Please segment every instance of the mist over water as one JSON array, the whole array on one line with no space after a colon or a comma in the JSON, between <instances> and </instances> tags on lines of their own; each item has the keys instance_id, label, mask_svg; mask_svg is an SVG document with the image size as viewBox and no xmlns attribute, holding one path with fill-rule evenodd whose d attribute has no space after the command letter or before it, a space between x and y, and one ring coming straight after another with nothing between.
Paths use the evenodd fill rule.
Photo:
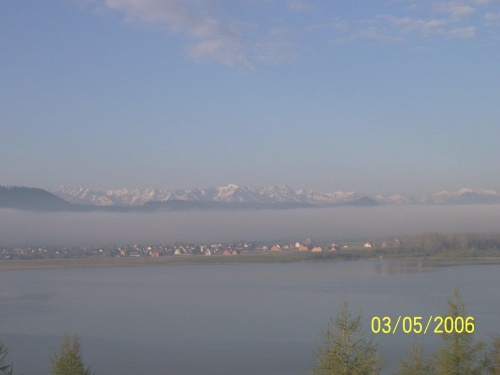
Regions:
<instances>
[{"instance_id":1,"label":"mist over water","mask_svg":"<svg viewBox=\"0 0 500 375\"><path fill-rule=\"evenodd\" d=\"M0 246L51 245L112 245L144 243L204 242L287 240L299 240L309 237L316 241L327 240L365 240L431 231L440 232L499 232L500 206L496 205L425 206L342 207L314 209L209 211L194 211L151 213L45 213L0 209Z\"/></svg>"},{"instance_id":2,"label":"mist over water","mask_svg":"<svg viewBox=\"0 0 500 375\"><path fill-rule=\"evenodd\" d=\"M186 265L180 266L2 270L0 274L0 339L9 349L9 360L14 362L16 374L45 374L50 372L50 357L58 347L63 332L77 332L81 336L85 363L91 365L96 374L117 375L151 374L214 375L228 374L249 375L287 375L306 374L314 362L313 350L330 318L340 310L344 298L348 301L350 313L362 312L364 330L370 332L372 317L422 316L423 320L444 314L454 286L458 287L466 304L467 315L475 318L475 340L491 341L487 334L500 332L498 285L499 262L477 261L433 261L413 260L374 260L233 265ZM415 335L399 331L394 334L375 334L374 342L380 343L380 353L389 360L382 374L391 374L395 369L396 362L408 354ZM441 337L433 332L434 323L426 335L418 335L427 356L439 347Z\"/></svg>"}]
</instances>

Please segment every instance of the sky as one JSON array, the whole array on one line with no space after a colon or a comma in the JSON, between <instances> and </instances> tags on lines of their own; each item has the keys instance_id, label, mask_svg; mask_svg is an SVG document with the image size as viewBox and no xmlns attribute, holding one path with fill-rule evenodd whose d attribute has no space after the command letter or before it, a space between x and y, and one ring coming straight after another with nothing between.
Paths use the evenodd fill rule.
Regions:
<instances>
[{"instance_id":1,"label":"sky","mask_svg":"<svg viewBox=\"0 0 500 375\"><path fill-rule=\"evenodd\" d=\"M279 184L322 191L356 191L367 194L424 194L467 187L500 190L500 1L496 0L382 0L378 1L258 0L6 0L0 2L0 184L55 189L62 185L95 189L152 187L169 190L237 184L264 187Z\"/></svg>"}]
</instances>

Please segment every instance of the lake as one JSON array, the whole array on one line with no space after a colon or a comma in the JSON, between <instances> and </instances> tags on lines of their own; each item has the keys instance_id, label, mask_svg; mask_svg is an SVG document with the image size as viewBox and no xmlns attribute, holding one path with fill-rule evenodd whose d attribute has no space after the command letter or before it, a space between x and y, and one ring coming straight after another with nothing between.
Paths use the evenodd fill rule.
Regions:
<instances>
[{"instance_id":1,"label":"lake","mask_svg":"<svg viewBox=\"0 0 500 375\"><path fill-rule=\"evenodd\" d=\"M79 334L82 342L85 364L90 364L97 375L168 374L172 375L225 374L253 375L305 374L314 362L313 350L328 322L338 312L345 297L353 314L361 310L364 330L371 331L371 317L422 316L425 323L430 316L444 315L455 284L464 298L468 315L475 318L475 339L488 340L487 334L500 331L500 261L361 260L353 261L291 263L285 264L147 266L143 267L15 270L0 270L0 339L9 349L9 360L14 362L16 374L33 375L49 373L51 355L58 346L64 332ZM399 331L394 334L375 334L374 339L388 360L384 373L390 373L398 359L405 356L414 336ZM428 354L440 344L439 334L429 333L418 336Z\"/></svg>"}]
</instances>

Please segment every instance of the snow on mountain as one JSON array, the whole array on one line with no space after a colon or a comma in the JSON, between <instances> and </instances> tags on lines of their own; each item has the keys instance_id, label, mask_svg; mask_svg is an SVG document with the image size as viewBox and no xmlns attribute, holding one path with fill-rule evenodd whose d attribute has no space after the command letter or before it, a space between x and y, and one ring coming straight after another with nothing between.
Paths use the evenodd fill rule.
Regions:
<instances>
[{"instance_id":1,"label":"snow on mountain","mask_svg":"<svg viewBox=\"0 0 500 375\"><path fill-rule=\"evenodd\" d=\"M161 201L174 200L197 201L239 202L248 203L301 203L324 204L346 203L354 201L365 196L354 192L345 192L323 193L310 190L299 190L295 191L285 185L273 186L261 189L250 186L241 187L233 184L221 187L201 188L190 190L177 190L169 192L163 190L146 188L142 189L122 189L99 191L95 191L82 187L76 189L62 186L54 194L72 203L104 206L117 205L126 205L139 206L149 201Z\"/></svg>"},{"instance_id":2,"label":"snow on mountain","mask_svg":"<svg viewBox=\"0 0 500 375\"><path fill-rule=\"evenodd\" d=\"M149 201L158 201L165 200L168 194L167 192L157 189L148 188L138 189L129 189L125 188L123 189L111 190L107 190L102 193L107 197L114 201L118 205L126 205L139 206Z\"/></svg>"},{"instance_id":3,"label":"snow on mountain","mask_svg":"<svg viewBox=\"0 0 500 375\"><path fill-rule=\"evenodd\" d=\"M336 204L349 203L360 199L366 196L355 192L343 192L339 191L330 193L325 193L317 192L313 190L306 190L302 189L295 192L299 198L301 202L317 204L317 203L332 204Z\"/></svg>"},{"instance_id":4,"label":"snow on mountain","mask_svg":"<svg viewBox=\"0 0 500 375\"><path fill-rule=\"evenodd\" d=\"M72 188L64 186L61 186L54 194L63 199L71 203L78 204L84 204L102 206L110 206L116 203L102 192L95 192L87 188L82 187L78 188Z\"/></svg>"},{"instance_id":5,"label":"snow on mountain","mask_svg":"<svg viewBox=\"0 0 500 375\"><path fill-rule=\"evenodd\" d=\"M235 202L248 203L297 203L320 204L349 204L368 199L383 204L483 204L500 203L500 195L494 190L477 190L466 188L453 192L443 191L438 193L413 197L408 197L398 194L387 196L379 195L373 198L356 192L345 192L341 191L326 193L302 189L294 190L285 185L273 186L265 188L257 188L250 186L242 187L232 184L226 186L205 188L199 188L191 190L177 190L170 192L164 190L148 188L138 189L120 189L100 191L95 191L82 187L76 189L62 186L54 193L61 198L73 203L103 206L119 205L124 206L140 206L149 201L163 201L174 200L197 201Z\"/></svg>"},{"instance_id":6,"label":"snow on mountain","mask_svg":"<svg viewBox=\"0 0 500 375\"><path fill-rule=\"evenodd\" d=\"M308 203L298 197L295 191L285 185L280 185L278 186L270 186L272 187L262 189L260 193L261 199L270 203L275 202L279 202L296 203L294 202Z\"/></svg>"},{"instance_id":7,"label":"snow on mountain","mask_svg":"<svg viewBox=\"0 0 500 375\"><path fill-rule=\"evenodd\" d=\"M93 191L85 187L73 188L63 186L53 193L71 203L80 204L84 204L101 206L124 205L139 206L150 200L162 200L166 197L165 192L157 189L151 189L147 188L143 189L123 189L100 191Z\"/></svg>"},{"instance_id":8,"label":"snow on mountain","mask_svg":"<svg viewBox=\"0 0 500 375\"><path fill-rule=\"evenodd\" d=\"M415 201L419 203L434 204L483 204L500 203L500 195L498 195L496 191L478 189L478 190L467 188L463 188L455 192L443 191L433 194L420 196L415 198Z\"/></svg>"},{"instance_id":9,"label":"snow on mountain","mask_svg":"<svg viewBox=\"0 0 500 375\"><path fill-rule=\"evenodd\" d=\"M387 196L377 195L374 199L378 202L382 204L398 204L398 205L415 203L415 201L410 198L400 194L394 194L396 195Z\"/></svg>"}]
</instances>

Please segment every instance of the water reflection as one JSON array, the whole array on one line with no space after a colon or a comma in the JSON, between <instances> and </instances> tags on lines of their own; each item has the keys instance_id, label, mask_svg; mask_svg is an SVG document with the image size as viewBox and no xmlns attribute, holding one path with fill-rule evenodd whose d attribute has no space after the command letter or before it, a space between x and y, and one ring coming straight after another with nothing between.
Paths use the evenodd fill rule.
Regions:
<instances>
[{"instance_id":1,"label":"water reflection","mask_svg":"<svg viewBox=\"0 0 500 375\"><path fill-rule=\"evenodd\" d=\"M380 275L410 274L430 272L434 272L438 270L440 266L435 261L421 260L408 260L402 261L396 260L392 261L388 260L386 261L381 261L375 265L375 272Z\"/></svg>"},{"instance_id":2,"label":"water reflection","mask_svg":"<svg viewBox=\"0 0 500 375\"><path fill-rule=\"evenodd\" d=\"M438 271L440 268L449 267L481 265L500 265L500 260L490 259L492 260L443 260L421 259L388 260L383 260L381 259L374 267L376 274L381 275L413 274L421 273L434 272Z\"/></svg>"},{"instance_id":3,"label":"water reflection","mask_svg":"<svg viewBox=\"0 0 500 375\"><path fill-rule=\"evenodd\" d=\"M9 346L9 356L21 374L41 373L40 366L49 366L49 359L64 330L79 333L84 344L86 360L99 374L118 375L173 373L187 375L203 374L279 375L305 373L314 359L312 348L331 316L335 316L345 296L353 312L363 310L363 328L369 329L372 316L435 316L445 313L454 285L458 287L466 304L468 313L477 320L477 339L489 340L485 335L500 331L498 313L500 306L497 284L500 261L481 260L464 262L422 259L402 260L383 259L351 261L291 263L285 264L183 266L0 271L0 340ZM384 375L394 371L396 361L404 356L413 339L410 335L376 335L382 352L390 356ZM433 350L440 341L438 334L419 337L427 350Z\"/></svg>"}]
</instances>

